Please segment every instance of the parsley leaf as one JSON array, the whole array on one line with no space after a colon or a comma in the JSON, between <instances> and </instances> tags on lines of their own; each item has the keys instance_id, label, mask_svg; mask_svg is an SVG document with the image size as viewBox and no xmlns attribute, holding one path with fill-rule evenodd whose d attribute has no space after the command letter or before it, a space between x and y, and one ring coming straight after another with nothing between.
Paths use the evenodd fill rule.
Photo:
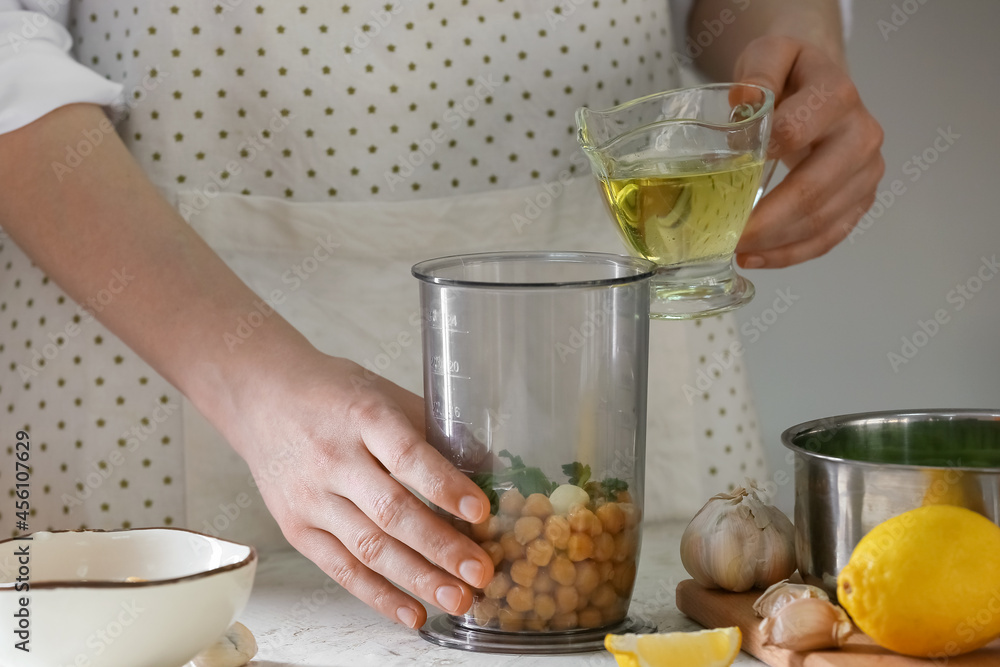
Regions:
<instances>
[{"instance_id":1,"label":"parsley leaf","mask_svg":"<svg viewBox=\"0 0 1000 667\"><path fill-rule=\"evenodd\" d=\"M589 465L585 465L579 462L562 465L563 472L569 479L567 483L582 487L588 482L591 476L591 469Z\"/></svg>"},{"instance_id":2,"label":"parsley leaf","mask_svg":"<svg viewBox=\"0 0 1000 667\"><path fill-rule=\"evenodd\" d=\"M549 480L540 468L525 466L521 457L514 455L504 448L497 456L510 460L510 466L506 469L495 474L495 482L499 485L510 484L519 490L522 495L526 497L534 493L550 494L557 485Z\"/></svg>"},{"instance_id":3,"label":"parsley leaf","mask_svg":"<svg viewBox=\"0 0 1000 667\"><path fill-rule=\"evenodd\" d=\"M618 493L624 491L628 491L628 483L618 478L605 478L600 484L606 496L613 501L617 500Z\"/></svg>"}]
</instances>

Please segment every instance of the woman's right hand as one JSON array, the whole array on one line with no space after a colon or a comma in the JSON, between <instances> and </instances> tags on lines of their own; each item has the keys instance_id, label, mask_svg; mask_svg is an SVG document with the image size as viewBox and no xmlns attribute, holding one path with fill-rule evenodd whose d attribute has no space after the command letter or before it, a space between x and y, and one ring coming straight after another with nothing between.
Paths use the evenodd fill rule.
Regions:
<instances>
[{"instance_id":1,"label":"woman's right hand","mask_svg":"<svg viewBox=\"0 0 1000 667\"><path fill-rule=\"evenodd\" d=\"M473 586L481 587L492 578L492 563L487 554L404 488L404 482L446 511L476 523L489 517L489 504L483 492L423 440L423 400L347 360L322 355L278 315L272 314L245 344L230 349L225 336L245 314L259 307L259 299L198 235L146 177L113 131L88 155L86 167L56 181L51 167L80 136L108 123L101 108L88 103L61 107L21 129L0 135L0 181L12 196L0 197L0 223L32 260L81 304L108 286L109 273L117 269L135 278L96 316L201 410L249 464L266 503L289 541L346 589L388 617L415 629L427 619L423 606L388 582L392 581L452 614L470 609Z\"/></svg>"},{"instance_id":2,"label":"woman's right hand","mask_svg":"<svg viewBox=\"0 0 1000 667\"><path fill-rule=\"evenodd\" d=\"M423 399L350 361L301 347L286 356L280 370L271 369L264 382L254 382L239 400L239 421L222 430L232 445L247 461L267 506L291 544L351 593L387 617L415 629L426 621L426 609L413 597L391 585L390 581L452 614L464 614L472 604L471 586L481 588L492 579L493 567L489 555L406 489L404 482L443 510L475 524L489 518L490 506L484 492L423 439Z\"/></svg>"}]
</instances>

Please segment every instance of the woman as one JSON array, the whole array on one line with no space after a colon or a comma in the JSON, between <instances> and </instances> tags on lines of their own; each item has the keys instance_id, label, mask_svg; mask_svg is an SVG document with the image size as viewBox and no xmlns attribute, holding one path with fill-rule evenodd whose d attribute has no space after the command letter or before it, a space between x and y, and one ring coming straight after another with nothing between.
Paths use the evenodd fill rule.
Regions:
<instances>
[{"instance_id":1,"label":"woman","mask_svg":"<svg viewBox=\"0 0 1000 667\"><path fill-rule=\"evenodd\" d=\"M410 494L404 483L450 513L477 522L489 512L485 496L424 443L416 303L408 265L430 256L501 248L620 249L575 149L571 112L581 104L599 108L676 86L676 64L692 57L709 75L767 85L778 93L773 152L794 168L759 205L738 249L744 267L779 267L817 257L843 238L867 208L882 170L880 129L861 104L844 67L836 3L702 0L688 13L689 41L672 49L667 8L651 0L622 3L434 2L390 5L228 0L138 6L116 1L1 0L0 135L0 223L15 243L4 241L3 330L5 424L32 431L36 518L30 528L178 524L266 546L283 537L346 588L389 618L414 628L425 622L425 609L390 581L450 612L463 612L493 572L489 558ZM706 495L763 465L738 359L698 398L683 393L736 336L730 319L684 325L654 324L648 473L660 480L646 499L649 516L689 515ZM566 187L538 216L523 215L554 182ZM128 114L114 132L101 107ZM76 39L74 65L64 24Z\"/></svg>"}]
</instances>

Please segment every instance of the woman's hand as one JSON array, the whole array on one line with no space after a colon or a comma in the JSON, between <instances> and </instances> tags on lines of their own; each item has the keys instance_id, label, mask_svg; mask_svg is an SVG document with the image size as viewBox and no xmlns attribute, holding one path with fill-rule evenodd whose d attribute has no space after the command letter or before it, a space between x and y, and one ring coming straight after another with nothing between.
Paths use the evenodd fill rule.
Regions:
<instances>
[{"instance_id":1,"label":"woman's hand","mask_svg":"<svg viewBox=\"0 0 1000 667\"><path fill-rule=\"evenodd\" d=\"M240 399L243 423L225 433L236 450L246 459L268 507L291 544L347 590L385 616L414 629L426 621L426 611L416 599L393 586L391 582L453 614L465 613L473 603L470 585L481 588L493 577L492 561L470 538L466 537L404 487L405 483L448 512L476 524L489 516L489 503L484 493L423 439L423 399L349 361L298 348L281 370Z\"/></svg>"},{"instance_id":2,"label":"woman's hand","mask_svg":"<svg viewBox=\"0 0 1000 667\"><path fill-rule=\"evenodd\" d=\"M797 38L769 35L750 41L738 59L734 71L735 81L765 86L775 92L776 106L768 157L782 159L791 171L755 208L737 249L738 262L745 268L776 268L795 264L823 255L846 237L875 200L876 189L885 167L880 150L884 134L880 125L862 104L858 92L845 69L822 50Z\"/></svg>"}]
</instances>

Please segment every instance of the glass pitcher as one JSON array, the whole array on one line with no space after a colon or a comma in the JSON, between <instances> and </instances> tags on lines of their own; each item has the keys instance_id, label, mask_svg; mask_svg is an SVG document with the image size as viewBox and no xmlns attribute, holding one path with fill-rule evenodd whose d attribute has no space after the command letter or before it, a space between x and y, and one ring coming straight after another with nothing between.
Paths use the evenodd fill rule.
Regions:
<instances>
[{"instance_id":1,"label":"glass pitcher","mask_svg":"<svg viewBox=\"0 0 1000 667\"><path fill-rule=\"evenodd\" d=\"M467 255L425 261L412 268L420 282L427 440L482 488L492 504L489 520L476 525L442 514L492 556L495 568L494 580L476 593L473 608L464 616L441 615L430 619L420 632L425 639L444 646L483 652L545 654L600 650L606 632L648 632L649 626L627 617L640 545L644 474L649 313L649 280L657 267L651 261L601 253L511 252Z\"/></svg>"},{"instance_id":2,"label":"glass pitcher","mask_svg":"<svg viewBox=\"0 0 1000 667\"><path fill-rule=\"evenodd\" d=\"M578 140L589 159L610 214L630 252L655 262L660 266L652 282L651 318L663 319L688 319L726 312L747 303L754 295L753 283L735 272L734 252L752 209L769 181L775 162L766 160L774 99L772 91L755 85L723 83L670 91L641 98L601 112L582 107L577 112Z\"/></svg>"}]
</instances>

